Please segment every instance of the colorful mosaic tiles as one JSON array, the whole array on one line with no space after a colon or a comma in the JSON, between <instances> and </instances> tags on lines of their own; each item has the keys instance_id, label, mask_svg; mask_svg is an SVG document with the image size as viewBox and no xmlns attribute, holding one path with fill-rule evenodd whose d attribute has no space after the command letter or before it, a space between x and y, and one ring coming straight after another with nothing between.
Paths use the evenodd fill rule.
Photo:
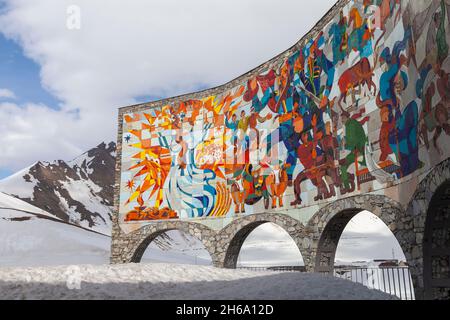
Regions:
<instances>
[{"instance_id":1,"label":"colorful mosaic tiles","mask_svg":"<svg viewBox=\"0 0 450 320\"><path fill-rule=\"evenodd\" d=\"M122 223L171 219L217 218L302 207L354 194L380 190L418 176L450 155L450 144L446 143L450 135L449 113L450 101L449 19L450 3L446 0L411 1L389 0L363 0L348 2L335 18L314 38L308 41L275 68L269 69L220 94L136 111L128 107L123 118L120 199L120 218Z\"/></svg>"}]
</instances>

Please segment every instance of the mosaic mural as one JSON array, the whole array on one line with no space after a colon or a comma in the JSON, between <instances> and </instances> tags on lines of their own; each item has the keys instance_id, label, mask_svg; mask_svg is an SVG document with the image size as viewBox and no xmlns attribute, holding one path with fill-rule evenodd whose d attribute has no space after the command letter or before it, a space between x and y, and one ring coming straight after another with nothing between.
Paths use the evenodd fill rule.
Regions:
<instances>
[{"instance_id":1,"label":"mosaic mural","mask_svg":"<svg viewBox=\"0 0 450 320\"><path fill-rule=\"evenodd\" d=\"M315 38L305 42L282 63L221 94L125 114L123 118L120 199L121 223L171 219L216 218L303 207L358 193L379 190L418 175L449 156L448 137L450 133L449 113L450 101L450 62L448 56L450 40L449 32L450 0L407 1L395 0L363 0L349 2L340 12Z\"/></svg>"}]
</instances>

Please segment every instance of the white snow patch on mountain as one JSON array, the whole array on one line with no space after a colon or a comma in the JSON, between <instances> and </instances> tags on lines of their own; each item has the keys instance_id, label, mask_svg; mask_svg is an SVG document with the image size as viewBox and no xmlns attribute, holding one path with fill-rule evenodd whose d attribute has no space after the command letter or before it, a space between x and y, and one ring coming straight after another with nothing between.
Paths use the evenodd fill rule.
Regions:
<instances>
[{"instance_id":1,"label":"white snow patch on mountain","mask_svg":"<svg viewBox=\"0 0 450 320\"><path fill-rule=\"evenodd\" d=\"M111 214L112 216L114 173L115 160L111 155L115 148L114 142L100 144L72 160L68 162L62 160L38 162L31 166L22 170L6 179L0 181L0 191L13 195L58 217L65 221L79 225L107 235L111 234Z\"/></svg>"},{"instance_id":2,"label":"white snow patch on mountain","mask_svg":"<svg viewBox=\"0 0 450 320\"><path fill-rule=\"evenodd\" d=\"M33 194L34 188L37 184L37 181L31 176L29 176L29 181L26 181L23 177L28 173L30 168L36 164L31 165L31 166L19 171L8 177L4 179L0 180L0 191L2 191L12 195L18 195L23 198L29 198L34 201L34 196Z\"/></svg>"},{"instance_id":3,"label":"white snow patch on mountain","mask_svg":"<svg viewBox=\"0 0 450 320\"><path fill-rule=\"evenodd\" d=\"M90 180L74 180L69 177L67 181L62 181L61 184L73 199L83 204L87 210L100 214L101 218L96 216L92 218L96 224L90 229L106 234L110 234L111 232L112 223L109 214L111 213L111 209L101 203L102 199L95 194L100 192L102 188L98 186ZM75 216L80 216L73 208L68 210ZM78 222L88 227L90 226L79 220Z\"/></svg>"},{"instance_id":4,"label":"white snow patch on mountain","mask_svg":"<svg viewBox=\"0 0 450 320\"><path fill-rule=\"evenodd\" d=\"M13 210L17 211L21 211L29 213L33 213L42 215L54 218L55 219L60 220L60 219L45 211L41 209L31 205L26 202L4 193L0 192L0 209L10 209L9 211Z\"/></svg>"}]
</instances>

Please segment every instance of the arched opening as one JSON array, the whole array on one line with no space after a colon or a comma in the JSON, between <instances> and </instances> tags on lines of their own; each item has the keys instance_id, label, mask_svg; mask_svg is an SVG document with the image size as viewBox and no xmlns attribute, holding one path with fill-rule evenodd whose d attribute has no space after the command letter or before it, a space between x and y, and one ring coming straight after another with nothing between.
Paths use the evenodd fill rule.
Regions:
<instances>
[{"instance_id":1,"label":"arched opening","mask_svg":"<svg viewBox=\"0 0 450 320\"><path fill-rule=\"evenodd\" d=\"M450 180L446 180L435 192L429 204L425 225L425 229L423 243L423 251L424 267L423 265L424 295L424 299L450 299Z\"/></svg>"},{"instance_id":2,"label":"arched opening","mask_svg":"<svg viewBox=\"0 0 450 320\"><path fill-rule=\"evenodd\" d=\"M406 263L406 259L402 249L394 235L382 220L369 211L364 210L355 215L348 223L345 227L339 240L334 261L335 266L354 264L368 264L373 265L383 261L390 261L394 260Z\"/></svg>"},{"instance_id":3,"label":"arched opening","mask_svg":"<svg viewBox=\"0 0 450 320\"><path fill-rule=\"evenodd\" d=\"M154 233L145 239L138 247L133 256L132 262L153 263L171 263L182 264L205 265L212 265L212 260L210 255L201 241L195 237L185 232L176 229L174 230L166 230Z\"/></svg>"},{"instance_id":4,"label":"arched opening","mask_svg":"<svg viewBox=\"0 0 450 320\"><path fill-rule=\"evenodd\" d=\"M243 228L236 234L231 242L226 254L225 266L229 268L263 269L282 270L304 270L304 261L298 246L291 235L285 229L278 225L267 221L260 221L248 225Z\"/></svg>"},{"instance_id":5,"label":"arched opening","mask_svg":"<svg viewBox=\"0 0 450 320\"><path fill-rule=\"evenodd\" d=\"M266 223L257 227L248 235L243 244L239 253L237 261L237 268L277 268L304 267L304 261L299 249L289 233L279 226L273 223Z\"/></svg>"},{"instance_id":6,"label":"arched opening","mask_svg":"<svg viewBox=\"0 0 450 320\"><path fill-rule=\"evenodd\" d=\"M323 231L318 248L316 271L323 272L329 272L338 277L360 283L371 288L383 291L407 300L415 299L412 280L404 253L394 234L381 218L366 210L352 209L338 213L330 220Z\"/></svg>"}]
</instances>

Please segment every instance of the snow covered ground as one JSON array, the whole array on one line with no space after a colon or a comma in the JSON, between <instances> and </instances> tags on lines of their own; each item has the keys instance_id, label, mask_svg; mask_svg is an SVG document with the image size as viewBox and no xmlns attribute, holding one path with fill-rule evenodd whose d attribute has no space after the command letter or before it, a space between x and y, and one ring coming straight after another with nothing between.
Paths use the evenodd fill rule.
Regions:
<instances>
[{"instance_id":1,"label":"snow covered ground","mask_svg":"<svg viewBox=\"0 0 450 320\"><path fill-rule=\"evenodd\" d=\"M71 225L48 213L21 200L0 192L0 266L31 266L81 264L101 264L108 263L110 254L110 237Z\"/></svg>"},{"instance_id":2,"label":"snow covered ground","mask_svg":"<svg viewBox=\"0 0 450 320\"><path fill-rule=\"evenodd\" d=\"M20 268L0 268L0 299L131 299L181 300L190 299L196 300L237 299L296 299L354 299L358 300L375 299L396 299L380 291L369 289L359 284L325 275L294 272L249 271L245 270L220 269L208 266L201 266L166 264L141 264L89 266L88 265L56 267Z\"/></svg>"},{"instance_id":3,"label":"snow covered ground","mask_svg":"<svg viewBox=\"0 0 450 320\"><path fill-rule=\"evenodd\" d=\"M0 267L20 267L49 266L79 264L93 264L100 265L109 263L111 241L110 237L66 223L49 213L12 196L0 192ZM169 248L166 242L161 241L157 246L158 238L148 247L142 260L144 262L160 262L209 265L211 260L209 255L198 240L194 238L187 239L180 232L172 231L168 233L174 243ZM188 244L193 246L187 248Z\"/></svg>"},{"instance_id":4,"label":"snow covered ground","mask_svg":"<svg viewBox=\"0 0 450 320\"><path fill-rule=\"evenodd\" d=\"M330 299L385 299L393 297L349 281L316 274L288 273L276 273L268 271L231 270L217 269L210 266L212 260L200 241L176 231L170 231L163 237L170 237L170 242L157 239L148 247L140 264L109 266L110 237L69 224L42 210L14 197L0 193L0 299L143 299ZM274 224L264 224L250 234L241 251L237 266L303 265L302 258L294 242L284 230ZM377 230L373 230L376 238Z\"/></svg>"},{"instance_id":5,"label":"snow covered ground","mask_svg":"<svg viewBox=\"0 0 450 320\"><path fill-rule=\"evenodd\" d=\"M32 214L10 210L0 210L0 266L27 266L60 265L84 263L97 264L108 263L110 252L110 238L106 236L89 231L64 223L46 219L39 218Z\"/></svg>"}]
</instances>

